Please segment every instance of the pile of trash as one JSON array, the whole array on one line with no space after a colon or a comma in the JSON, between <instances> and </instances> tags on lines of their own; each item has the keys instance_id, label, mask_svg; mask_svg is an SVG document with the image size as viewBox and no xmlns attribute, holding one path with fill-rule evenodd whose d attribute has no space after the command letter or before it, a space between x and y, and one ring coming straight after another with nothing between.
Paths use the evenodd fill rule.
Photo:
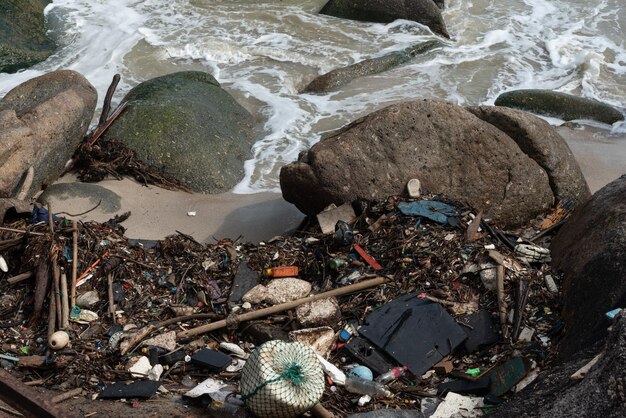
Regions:
<instances>
[{"instance_id":1,"label":"pile of trash","mask_svg":"<svg viewBox=\"0 0 626 418\"><path fill-rule=\"evenodd\" d=\"M442 196L416 196L412 198L391 197L383 202L359 201L325 210L290 237L278 236L256 245L236 239L202 244L182 232L160 241L126 239L122 224L128 214L103 223L70 221L37 207L28 220L15 215L0 228L0 365L23 383L68 392L76 389L96 399L143 399L159 396L160 391L180 393L186 401L203 403L216 410L240 413L245 409L261 417L292 417L309 411L317 416L341 416L382 409L418 409L426 416L481 416L530 383L555 355L555 341L564 328L559 316L559 277L550 271L547 244L551 231L565 216L562 208L524 230L504 232L494 227L484 215Z\"/></svg>"}]
</instances>

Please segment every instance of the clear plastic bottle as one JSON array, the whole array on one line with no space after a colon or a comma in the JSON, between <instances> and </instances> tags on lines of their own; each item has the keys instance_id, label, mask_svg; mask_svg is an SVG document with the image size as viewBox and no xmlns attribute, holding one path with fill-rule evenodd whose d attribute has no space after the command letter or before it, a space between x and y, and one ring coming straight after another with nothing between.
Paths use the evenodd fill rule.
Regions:
<instances>
[{"instance_id":1,"label":"clear plastic bottle","mask_svg":"<svg viewBox=\"0 0 626 418\"><path fill-rule=\"evenodd\" d=\"M368 395L374 398L389 397L393 395L381 382L370 381L356 377L351 377L346 379L345 387L349 392L358 394L363 395Z\"/></svg>"},{"instance_id":2,"label":"clear plastic bottle","mask_svg":"<svg viewBox=\"0 0 626 418\"><path fill-rule=\"evenodd\" d=\"M406 365L401 367L395 367L385 373L378 376L374 381L385 384L394 380L404 375L408 369Z\"/></svg>"}]
</instances>

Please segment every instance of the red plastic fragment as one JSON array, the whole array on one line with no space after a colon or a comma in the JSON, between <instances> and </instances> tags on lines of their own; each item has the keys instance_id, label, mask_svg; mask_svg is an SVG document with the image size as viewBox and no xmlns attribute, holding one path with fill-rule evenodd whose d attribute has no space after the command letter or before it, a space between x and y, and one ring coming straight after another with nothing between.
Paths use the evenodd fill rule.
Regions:
<instances>
[{"instance_id":1,"label":"red plastic fragment","mask_svg":"<svg viewBox=\"0 0 626 418\"><path fill-rule=\"evenodd\" d=\"M357 244L354 244L354 248L361 257L375 270L381 270L382 266L364 250Z\"/></svg>"}]
</instances>

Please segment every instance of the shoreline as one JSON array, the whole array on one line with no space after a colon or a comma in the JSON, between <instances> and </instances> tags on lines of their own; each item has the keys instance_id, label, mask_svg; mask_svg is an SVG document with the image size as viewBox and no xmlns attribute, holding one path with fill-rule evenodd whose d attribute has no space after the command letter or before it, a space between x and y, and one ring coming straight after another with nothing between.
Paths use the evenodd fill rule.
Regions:
<instances>
[{"instance_id":1,"label":"shoreline","mask_svg":"<svg viewBox=\"0 0 626 418\"><path fill-rule=\"evenodd\" d=\"M191 236L199 242L206 243L225 238L236 239L241 235L243 241L256 243L280 235L284 235L296 229L305 217L295 206L283 200L282 194L273 192L262 192L251 194L237 194L232 191L214 195L167 190L154 186L144 186L128 178L121 180L109 179L96 183L80 183L74 175L70 174L59 179L53 186L63 185L63 191L57 189L50 200L53 212L61 212L77 214L90 210L102 200L97 208L82 216L68 216L69 219L103 222L127 211L131 212L130 218L122 223L129 238L149 240L160 240L179 231ZM556 128L570 148L579 164L592 193L620 176L626 172L626 135L613 135L602 129L586 126L580 130L562 126Z\"/></svg>"}]
</instances>

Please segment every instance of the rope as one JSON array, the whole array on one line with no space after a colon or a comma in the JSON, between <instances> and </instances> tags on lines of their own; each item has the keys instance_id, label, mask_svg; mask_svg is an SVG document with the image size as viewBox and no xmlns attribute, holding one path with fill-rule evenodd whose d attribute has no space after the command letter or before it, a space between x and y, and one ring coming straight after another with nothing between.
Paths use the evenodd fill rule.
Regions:
<instances>
[{"instance_id":1,"label":"rope","mask_svg":"<svg viewBox=\"0 0 626 418\"><path fill-rule=\"evenodd\" d=\"M242 400L245 401L249 399L255 395L263 388L269 384L273 383L285 378L288 378L294 382L294 383L299 384L303 382L304 375L303 374L300 365L292 363L288 369L274 379L267 380L262 383L255 388L251 393L246 395L242 395Z\"/></svg>"}]
</instances>

